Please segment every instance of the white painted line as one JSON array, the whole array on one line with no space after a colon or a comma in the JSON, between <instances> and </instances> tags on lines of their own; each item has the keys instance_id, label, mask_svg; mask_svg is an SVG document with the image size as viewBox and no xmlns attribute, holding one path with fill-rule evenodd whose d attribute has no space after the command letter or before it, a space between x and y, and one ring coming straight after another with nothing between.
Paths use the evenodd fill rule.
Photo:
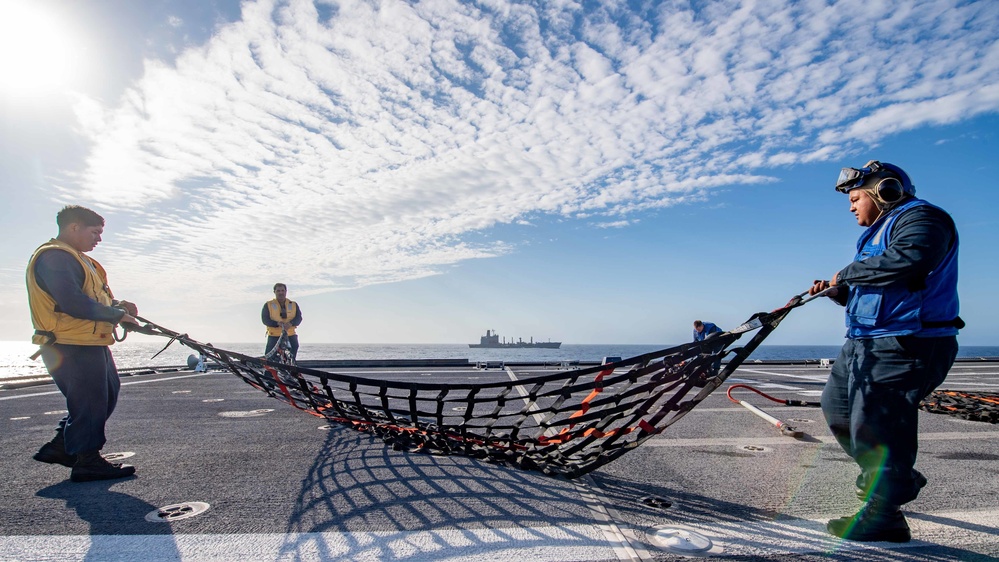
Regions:
<instances>
[{"instance_id":1,"label":"white painted line","mask_svg":"<svg viewBox=\"0 0 999 562\"><path fill-rule=\"evenodd\" d=\"M754 388L761 389L773 389L796 390L800 390L800 387L783 385L775 383L760 383L759 381L752 379L744 379L731 377L725 381L725 383L738 384L751 384Z\"/></svg>"},{"instance_id":2,"label":"white painted line","mask_svg":"<svg viewBox=\"0 0 999 562\"><path fill-rule=\"evenodd\" d=\"M526 405L529 405L528 411L535 412L539 410L537 403L531 404L529 402L529 393L525 390L524 385L529 384L529 381L520 381L513 370L509 367L505 368L510 380L523 383L514 386ZM544 417L541 413L536 413L534 416L536 422L540 425L542 424ZM553 428L549 428L546 433L549 437L553 432Z\"/></svg>"},{"instance_id":3,"label":"white painted line","mask_svg":"<svg viewBox=\"0 0 999 562\"><path fill-rule=\"evenodd\" d=\"M937 389L942 390L951 390L957 388L962 388L971 390L983 388L999 388L999 384L968 382L950 382L946 381Z\"/></svg>"},{"instance_id":4,"label":"white painted line","mask_svg":"<svg viewBox=\"0 0 999 562\"><path fill-rule=\"evenodd\" d=\"M11 560L58 559L62 561L103 560L191 560L228 562L234 560L341 560L364 561L401 560L408 562L452 561L469 562L510 561L521 562L525 560L560 562L566 560L594 561L616 559L615 545L607 542L599 525L521 528L455 529L408 532L404 531L296 533L121 535L67 536L0 536L0 559Z\"/></svg>"},{"instance_id":5,"label":"white painted line","mask_svg":"<svg viewBox=\"0 0 999 562\"><path fill-rule=\"evenodd\" d=\"M723 413L742 412L744 411L739 404L731 403L732 407L710 408L698 406L687 414L687 416L692 416L705 413ZM821 415L821 411L818 407L800 406L778 406L779 412L790 412L795 411L800 412L804 411L813 412L817 415Z\"/></svg>"},{"instance_id":6,"label":"white painted line","mask_svg":"<svg viewBox=\"0 0 999 562\"><path fill-rule=\"evenodd\" d=\"M826 375L830 372L831 368L821 368L817 366L812 366L808 367L802 366L797 367L790 365L777 365L755 364L744 363L737 368L736 373L741 371L746 372L750 372L755 370L774 369L783 372L795 372L812 375Z\"/></svg>"},{"instance_id":7,"label":"white painted line","mask_svg":"<svg viewBox=\"0 0 999 562\"><path fill-rule=\"evenodd\" d=\"M560 562L564 560L593 561L615 559L615 545L605 539L600 525L568 525L559 526L413 531L223 534L91 535L28 535L0 536L0 558L7 560L57 559L67 561L100 560L197 560L211 562L237 560L314 560L339 559L357 561L403 560L410 562L450 561L458 562L523 561ZM865 543L841 540L826 533L825 522L845 513L828 514L814 518L785 518L749 521L728 518L707 520L685 517L677 511L678 523L693 527L723 549L725 557L768 558L784 555L822 554L836 559L836 553L887 560L896 552L914 548L948 549L969 555L994 553L999 531L999 511L992 509L964 511L918 512L904 510L914 538L910 543Z\"/></svg>"},{"instance_id":8,"label":"white painted line","mask_svg":"<svg viewBox=\"0 0 999 562\"><path fill-rule=\"evenodd\" d=\"M730 438L702 438L664 439L651 439L643 443L641 447L706 447L710 446L739 447L750 445L757 446L796 445L812 445L816 442L805 441L786 436L775 437L755 438L748 437ZM810 439L824 443L837 443L833 436L818 436L808 435Z\"/></svg>"},{"instance_id":9,"label":"white painted line","mask_svg":"<svg viewBox=\"0 0 999 562\"><path fill-rule=\"evenodd\" d=\"M639 546L632 542L617 523L621 518L620 514L613 508L613 504L603 495L601 489L588 474L573 482L574 486L590 510L596 520L604 524L598 526L604 531L604 535L608 543L616 545L615 552L619 560L636 561L650 561L654 559L651 553L637 543Z\"/></svg>"},{"instance_id":10,"label":"white painted line","mask_svg":"<svg viewBox=\"0 0 999 562\"><path fill-rule=\"evenodd\" d=\"M379 369L371 370L351 369L337 370L322 368L316 370L322 371L331 374L348 374L352 376L363 375L385 375L414 374L419 375L430 373L443 376L462 375L481 375L498 374L503 372L497 369L493 370L476 370L473 365L469 367L455 367L451 368L441 367L430 367L414 369Z\"/></svg>"},{"instance_id":11,"label":"white painted line","mask_svg":"<svg viewBox=\"0 0 999 562\"><path fill-rule=\"evenodd\" d=\"M820 390L807 390L800 386L791 386L772 383L760 383L757 381L746 379L729 378L724 383L739 384L737 383L749 384L755 388L763 390L770 389L772 393L777 394L783 391L796 392L806 395L819 395L823 392ZM965 379L959 381L948 378L938 389L943 390L961 389L970 390L980 389L999 388L999 383L993 383L977 382Z\"/></svg>"},{"instance_id":12,"label":"white painted line","mask_svg":"<svg viewBox=\"0 0 999 562\"><path fill-rule=\"evenodd\" d=\"M135 385L190 378L208 376L220 373L201 373L196 374L168 377L136 381L122 382L120 386L128 386ZM61 394L61 392L57 390L53 391L18 395L12 396L0 397L0 401L57 394Z\"/></svg>"},{"instance_id":13,"label":"white painted line","mask_svg":"<svg viewBox=\"0 0 999 562\"><path fill-rule=\"evenodd\" d=\"M625 561L633 561L652 560L652 558L644 549L636 548L617 524L615 520L620 518L611 505L601 494L599 486L587 475L572 483L596 520L602 523L600 526L607 541L615 546L614 551L616 558ZM528 404L528 394L522 385L515 385L524 402ZM509 377L514 382L521 382L510 367L505 367ZM538 412L534 417L540 426L544 417ZM544 432L548 435L554 434L554 428L550 428ZM531 404L529 410L535 410L537 405ZM586 483L585 487L582 482Z\"/></svg>"},{"instance_id":14,"label":"white painted line","mask_svg":"<svg viewBox=\"0 0 999 562\"><path fill-rule=\"evenodd\" d=\"M926 433L920 433L918 437L920 441L928 440L926 441L941 440L950 441L971 440L994 439L999 439L999 432L983 431L979 432L948 432Z\"/></svg>"},{"instance_id":15,"label":"white painted line","mask_svg":"<svg viewBox=\"0 0 999 562\"><path fill-rule=\"evenodd\" d=\"M689 525L701 524L697 530L723 548L726 557L740 557L745 559L764 558L769 559L786 555L823 554L833 560L840 558L836 553L848 553L851 559L891 560L892 552L915 548L951 548L956 552L970 554L980 551L984 554L994 552L999 530L999 512L993 509L967 512L941 512L919 513L903 510L912 531L913 541L906 543L892 543L882 542L866 543L842 540L829 534L825 528L827 520L847 515L843 513L832 514L814 519L789 518L761 521L744 521L729 519L714 519L709 523L698 521L681 521Z\"/></svg>"},{"instance_id":16,"label":"white painted line","mask_svg":"<svg viewBox=\"0 0 999 562\"><path fill-rule=\"evenodd\" d=\"M756 438L750 437L728 438L705 438L651 439L643 443L642 447L689 447L763 445L810 445L817 441L824 443L836 443L835 438L830 435L807 435L811 441L797 439L785 436L779 437ZM953 432L919 433L919 441L967 441L999 439L999 432L987 431L979 432Z\"/></svg>"},{"instance_id":17,"label":"white painted line","mask_svg":"<svg viewBox=\"0 0 999 562\"><path fill-rule=\"evenodd\" d=\"M770 371L766 371L754 369L745 369L741 368L736 371L736 373L745 372L779 377L783 377L806 380L813 382L824 382L828 380L828 374L822 375L812 375L808 376L796 375L788 373L783 373Z\"/></svg>"}]
</instances>

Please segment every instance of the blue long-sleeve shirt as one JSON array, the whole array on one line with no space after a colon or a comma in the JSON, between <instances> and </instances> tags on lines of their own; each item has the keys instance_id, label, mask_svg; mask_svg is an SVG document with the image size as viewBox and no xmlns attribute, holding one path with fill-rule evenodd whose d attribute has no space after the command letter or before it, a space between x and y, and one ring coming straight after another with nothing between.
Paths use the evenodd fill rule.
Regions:
<instances>
[{"instance_id":1,"label":"blue long-sleeve shirt","mask_svg":"<svg viewBox=\"0 0 999 562\"><path fill-rule=\"evenodd\" d=\"M724 331L713 323L709 322L703 322L703 331L699 333L696 329L692 331L693 333L693 342L702 341L706 338L715 333L721 333Z\"/></svg>"},{"instance_id":2,"label":"blue long-sleeve shirt","mask_svg":"<svg viewBox=\"0 0 999 562\"><path fill-rule=\"evenodd\" d=\"M39 287L54 298L56 302L56 311L61 312L73 317L87 320L107 322L117 324L125 314L124 310L103 305L84 294L82 288L86 278L83 267L75 257L63 250L53 249L41 253L35 261L34 272Z\"/></svg>"},{"instance_id":3,"label":"blue long-sleeve shirt","mask_svg":"<svg viewBox=\"0 0 999 562\"><path fill-rule=\"evenodd\" d=\"M852 263L841 270L837 276L837 284L863 286L884 287L897 283L905 283L912 291L921 289L926 276L940 264L955 241L956 229L952 218L945 212L933 206L925 205L906 210L896 221L886 250L883 254ZM841 290L833 299L845 306L849 293Z\"/></svg>"}]
</instances>

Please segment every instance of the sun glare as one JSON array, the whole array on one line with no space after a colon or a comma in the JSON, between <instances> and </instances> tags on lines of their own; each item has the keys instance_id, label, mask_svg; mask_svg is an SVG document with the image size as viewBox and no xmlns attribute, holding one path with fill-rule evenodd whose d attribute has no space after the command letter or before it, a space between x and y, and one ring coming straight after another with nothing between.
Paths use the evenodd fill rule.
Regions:
<instances>
[{"instance_id":1,"label":"sun glare","mask_svg":"<svg viewBox=\"0 0 999 562\"><path fill-rule=\"evenodd\" d=\"M22 96L58 91L68 85L76 68L74 46L68 27L51 10L45 10L42 3L22 0L0 0L0 92L7 95Z\"/></svg>"}]
</instances>

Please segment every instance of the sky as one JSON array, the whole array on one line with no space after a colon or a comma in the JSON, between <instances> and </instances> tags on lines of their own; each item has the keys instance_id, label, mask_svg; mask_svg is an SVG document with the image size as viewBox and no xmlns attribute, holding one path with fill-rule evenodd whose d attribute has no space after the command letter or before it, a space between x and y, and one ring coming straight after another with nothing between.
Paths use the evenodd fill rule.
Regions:
<instances>
[{"instance_id":1,"label":"sky","mask_svg":"<svg viewBox=\"0 0 999 562\"><path fill-rule=\"evenodd\" d=\"M0 0L0 210L7 239L0 246L0 340L27 340L31 334L23 271L34 248L57 234L54 215L65 204L88 205L106 218L104 240L90 255L105 265L115 297L133 300L144 318L207 343L263 341L260 309L277 281L302 308L301 343L466 343L492 329L506 337L579 343L672 344L688 341L695 318L732 328L759 311L769 311L850 263L861 231L834 182L840 168L875 159L899 165L911 176L919 196L950 211L960 230L961 345L999 345L999 299L995 296L999 234L999 3L990 1L754 1L258 0ZM824 298L794 311L765 343L787 345L839 345L845 333L842 309Z\"/></svg>"}]
</instances>

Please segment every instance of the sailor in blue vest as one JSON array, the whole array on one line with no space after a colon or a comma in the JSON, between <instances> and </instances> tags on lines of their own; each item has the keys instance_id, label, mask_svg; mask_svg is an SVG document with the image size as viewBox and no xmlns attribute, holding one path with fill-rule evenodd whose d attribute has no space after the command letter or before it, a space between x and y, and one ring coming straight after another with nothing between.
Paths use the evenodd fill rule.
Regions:
<instances>
[{"instance_id":1,"label":"sailor in blue vest","mask_svg":"<svg viewBox=\"0 0 999 562\"><path fill-rule=\"evenodd\" d=\"M716 335L723 333L723 330L713 323L696 320L693 323L693 342L703 341ZM706 375L712 377L717 375L720 370L721 362L721 355L711 364L710 372ZM709 353L716 353L724 349L724 345L707 347L705 351ZM699 383L707 382L702 379ZM703 384L697 384L697 386L703 386Z\"/></svg>"},{"instance_id":2,"label":"sailor in blue vest","mask_svg":"<svg viewBox=\"0 0 999 562\"><path fill-rule=\"evenodd\" d=\"M721 333L724 331L712 322L703 322L700 320L695 320L693 324L693 341L697 342L702 341L713 334Z\"/></svg>"},{"instance_id":3,"label":"sailor in blue vest","mask_svg":"<svg viewBox=\"0 0 999 562\"><path fill-rule=\"evenodd\" d=\"M824 415L837 442L860 466L861 473L857 480L858 494L867 504L855 515L832 520L826 525L831 534L850 540L908 542L912 536L899 506L915 499L928 480L914 468L917 451L917 418L919 402L943 382L957 354L957 331L962 327L957 290L958 264L958 235L954 222L947 212L918 198L909 176L900 167L872 160L861 168L843 168L835 188L849 196L850 210L865 229L858 242L854 262L834 274L831 280L815 280L811 295L832 287L828 296L846 308L847 339L833 367L821 399Z\"/></svg>"}]
</instances>

